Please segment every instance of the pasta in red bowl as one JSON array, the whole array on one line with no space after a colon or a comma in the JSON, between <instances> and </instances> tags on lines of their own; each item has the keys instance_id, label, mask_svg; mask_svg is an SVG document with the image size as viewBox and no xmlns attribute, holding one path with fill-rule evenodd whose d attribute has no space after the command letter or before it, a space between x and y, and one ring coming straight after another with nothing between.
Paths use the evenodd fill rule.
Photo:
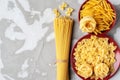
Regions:
<instances>
[{"instance_id":1,"label":"pasta in red bowl","mask_svg":"<svg viewBox=\"0 0 120 80\"><path fill-rule=\"evenodd\" d=\"M119 60L120 55L120 51L117 44L116 43L112 38L106 35L100 34L102 35L96 35L98 36L89 34L79 39L73 48L71 56L71 63L72 67L76 74L84 80L107 80L113 76L117 71L119 67L120 63L120 58Z\"/></svg>"},{"instance_id":2,"label":"pasta in red bowl","mask_svg":"<svg viewBox=\"0 0 120 80\"><path fill-rule=\"evenodd\" d=\"M82 5L79 10L78 15L78 20L80 24L80 30L81 28L82 32L86 32L90 33L98 35L97 34L107 33L115 24L116 20L116 12L114 6L107 0L86 0Z\"/></svg>"}]
</instances>

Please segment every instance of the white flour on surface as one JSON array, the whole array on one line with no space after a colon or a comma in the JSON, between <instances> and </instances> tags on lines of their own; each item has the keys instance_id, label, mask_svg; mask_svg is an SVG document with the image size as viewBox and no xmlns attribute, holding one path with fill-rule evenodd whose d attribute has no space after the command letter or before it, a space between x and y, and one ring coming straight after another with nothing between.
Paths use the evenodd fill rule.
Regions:
<instances>
[{"instance_id":1,"label":"white flour on surface","mask_svg":"<svg viewBox=\"0 0 120 80\"><path fill-rule=\"evenodd\" d=\"M1 59L1 47L2 41L0 37L0 72L3 67L4 69L4 66Z\"/></svg>"},{"instance_id":2,"label":"white flour on surface","mask_svg":"<svg viewBox=\"0 0 120 80\"><path fill-rule=\"evenodd\" d=\"M51 23L53 21L54 17L54 15L51 8L48 8L44 10L43 15L40 14L39 17L40 20L36 20L32 23L34 24L29 25L25 18L25 17L22 11L19 9L17 4L15 0L0 0L0 20L3 19L11 20L14 23L11 23L9 27L6 29L5 33L5 37L6 37L11 40L24 40L24 43L22 47L15 52L17 54L18 54L24 51L29 50L34 50L32 49L36 48L38 41L40 41L45 35L49 29L49 27L43 27L43 24ZM20 1L20 0L19 1L22 7L24 8L26 4L27 8L25 10L30 12L32 15L30 16L32 16L36 15L32 13L37 12L37 11L30 10L29 3L25 1L27 1L28 0L24 0ZM8 10L8 5L10 4L9 1L10 1L14 4L14 8ZM20 28L21 32L15 32L14 29L17 25L18 28Z\"/></svg>"},{"instance_id":3,"label":"white flour on surface","mask_svg":"<svg viewBox=\"0 0 120 80\"><path fill-rule=\"evenodd\" d=\"M29 73L28 74L27 68L29 67L28 63L28 59L26 59L21 67L21 70L18 74L19 79L20 78L24 78L28 77Z\"/></svg>"},{"instance_id":4,"label":"white flour on surface","mask_svg":"<svg viewBox=\"0 0 120 80\"><path fill-rule=\"evenodd\" d=\"M5 77L6 77L10 80L15 80L9 76L5 74L1 74L3 73L1 71L4 67L1 56L1 47L2 41L0 37L0 80L6 80Z\"/></svg>"},{"instance_id":5,"label":"white flour on surface","mask_svg":"<svg viewBox=\"0 0 120 80\"><path fill-rule=\"evenodd\" d=\"M21 5L25 11L30 11L30 6L28 2L28 0L18 0L18 1Z\"/></svg>"},{"instance_id":6,"label":"white flour on surface","mask_svg":"<svg viewBox=\"0 0 120 80\"><path fill-rule=\"evenodd\" d=\"M13 23L6 29L5 33L5 37L9 38L11 40L24 40L25 38L24 34L25 36L25 34L21 32L15 32L14 28L16 27L16 24Z\"/></svg>"},{"instance_id":7,"label":"white flour on surface","mask_svg":"<svg viewBox=\"0 0 120 80\"><path fill-rule=\"evenodd\" d=\"M2 74L1 71L4 67L1 57L1 47L2 41L0 37L0 80L6 80Z\"/></svg>"},{"instance_id":8,"label":"white flour on surface","mask_svg":"<svg viewBox=\"0 0 120 80\"><path fill-rule=\"evenodd\" d=\"M47 42L49 42L54 39L54 32L51 33L51 35L50 33L46 39Z\"/></svg>"},{"instance_id":9,"label":"white flour on surface","mask_svg":"<svg viewBox=\"0 0 120 80\"><path fill-rule=\"evenodd\" d=\"M42 72L41 75L44 76L42 77L47 76L47 72Z\"/></svg>"}]
</instances>

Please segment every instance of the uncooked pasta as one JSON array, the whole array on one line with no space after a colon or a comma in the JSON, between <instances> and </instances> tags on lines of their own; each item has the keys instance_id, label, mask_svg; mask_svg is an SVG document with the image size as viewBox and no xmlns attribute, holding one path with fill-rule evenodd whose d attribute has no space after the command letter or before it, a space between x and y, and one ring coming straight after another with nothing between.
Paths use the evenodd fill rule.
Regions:
<instances>
[{"instance_id":1,"label":"uncooked pasta","mask_svg":"<svg viewBox=\"0 0 120 80\"><path fill-rule=\"evenodd\" d=\"M69 80L68 65L69 57L69 53L71 40L71 36L73 24L73 20L72 19L68 17L65 17L61 16L63 17L58 17L54 19L54 29L55 35L56 49L56 53L57 67L57 80Z\"/></svg>"},{"instance_id":2,"label":"uncooked pasta","mask_svg":"<svg viewBox=\"0 0 120 80\"><path fill-rule=\"evenodd\" d=\"M99 78L103 79L105 77L109 74L113 72L114 71L113 64L114 64L116 60L115 59L115 54L114 52L116 48L116 46L114 46L112 42L110 43L109 44L109 39L107 38L100 38L96 36L91 36L90 39L83 39L82 41L78 42L76 49L75 47L74 59L76 60L75 63L76 69L78 74L83 77L86 78L95 78L97 80Z\"/></svg>"},{"instance_id":3,"label":"uncooked pasta","mask_svg":"<svg viewBox=\"0 0 120 80\"><path fill-rule=\"evenodd\" d=\"M116 15L110 4L106 1L108 0L88 0L82 7L81 11L80 12L80 19L81 19L87 16L90 16L94 18L97 24L96 23L96 27L94 31L91 31L96 34L103 32L101 31L109 30L110 29L110 25L112 24L115 19Z\"/></svg>"}]
</instances>

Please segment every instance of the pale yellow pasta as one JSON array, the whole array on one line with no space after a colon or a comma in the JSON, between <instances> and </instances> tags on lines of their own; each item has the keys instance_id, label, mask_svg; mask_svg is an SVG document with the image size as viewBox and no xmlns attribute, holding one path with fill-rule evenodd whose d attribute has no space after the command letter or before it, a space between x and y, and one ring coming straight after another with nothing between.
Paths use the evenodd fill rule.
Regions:
<instances>
[{"instance_id":1,"label":"pale yellow pasta","mask_svg":"<svg viewBox=\"0 0 120 80\"><path fill-rule=\"evenodd\" d=\"M67 8L68 13L69 12L73 12L74 9L69 7L70 8Z\"/></svg>"},{"instance_id":2,"label":"pale yellow pasta","mask_svg":"<svg viewBox=\"0 0 120 80\"><path fill-rule=\"evenodd\" d=\"M107 77L107 75L109 71L109 67L104 63L99 63L101 64L96 65L94 69L94 74L95 72L96 79L100 78L103 79L106 75Z\"/></svg>"},{"instance_id":3,"label":"pale yellow pasta","mask_svg":"<svg viewBox=\"0 0 120 80\"><path fill-rule=\"evenodd\" d=\"M59 6L60 10L65 10L65 9L68 5L68 4L64 2Z\"/></svg>"},{"instance_id":4,"label":"pale yellow pasta","mask_svg":"<svg viewBox=\"0 0 120 80\"><path fill-rule=\"evenodd\" d=\"M87 64L81 64L81 65L78 69L79 72L78 73L85 78L86 78L90 77L93 73L93 70L91 65Z\"/></svg>"},{"instance_id":5,"label":"pale yellow pasta","mask_svg":"<svg viewBox=\"0 0 120 80\"><path fill-rule=\"evenodd\" d=\"M115 62L115 55L114 51L116 48L117 47L112 44L114 43L109 43L109 42L108 38L100 38L96 36L92 36L88 39L84 39L80 42L78 42L76 49L75 47L74 59L76 60L75 64L77 72L77 73L83 77L88 78L88 77L93 78L95 78L97 80L99 78L103 79L106 76L113 71L114 67L113 69L113 65ZM82 65L86 65L86 71L88 68L88 72L85 71L85 72L81 69L80 71L81 66L84 66ZM90 74L90 70L92 70L92 72L91 72L92 74ZM83 74L84 72L84 76Z\"/></svg>"},{"instance_id":6,"label":"pale yellow pasta","mask_svg":"<svg viewBox=\"0 0 120 80\"><path fill-rule=\"evenodd\" d=\"M97 27L96 28L93 32L96 34L101 33L103 31L111 29L110 28L110 26L113 22L115 18L115 13L108 2L105 0L89 0L82 6L82 10L80 12L80 19L85 18L83 17L89 16L93 17L95 19L97 23Z\"/></svg>"},{"instance_id":7,"label":"pale yellow pasta","mask_svg":"<svg viewBox=\"0 0 120 80\"><path fill-rule=\"evenodd\" d=\"M53 9L53 12L57 18L58 17L60 16L60 11L59 13L58 9Z\"/></svg>"},{"instance_id":8,"label":"pale yellow pasta","mask_svg":"<svg viewBox=\"0 0 120 80\"><path fill-rule=\"evenodd\" d=\"M71 41L71 37L73 25L73 19L69 17L63 16L59 17L54 19L54 30L55 36L56 50L57 67L56 71L57 73L57 77L56 77L57 79L55 80L69 80L68 64L69 58L70 45Z\"/></svg>"},{"instance_id":9,"label":"pale yellow pasta","mask_svg":"<svg viewBox=\"0 0 120 80\"><path fill-rule=\"evenodd\" d=\"M80 20L80 28L82 31L83 32L93 32L95 30L96 26L96 22L94 18L90 16L87 16L85 17Z\"/></svg>"},{"instance_id":10,"label":"pale yellow pasta","mask_svg":"<svg viewBox=\"0 0 120 80\"><path fill-rule=\"evenodd\" d=\"M66 16L71 16L71 12L66 12L68 11L65 12Z\"/></svg>"},{"instance_id":11,"label":"pale yellow pasta","mask_svg":"<svg viewBox=\"0 0 120 80\"><path fill-rule=\"evenodd\" d=\"M67 7L67 11L64 13L68 16L72 16L71 15L74 10L74 9L69 7L68 9Z\"/></svg>"},{"instance_id":12,"label":"pale yellow pasta","mask_svg":"<svg viewBox=\"0 0 120 80\"><path fill-rule=\"evenodd\" d=\"M73 11L74 11L74 9L70 7L67 6L69 5L65 2L63 2L60 6L59 4L59 9L63 11L63 9L64 11L66 7L67 8L65 12L65 16L71 17L69 16L71 16ZM58 17L62 16L61 12L58 11L58 9L54 9L53 11L56 17Z\"/></svg>"}]
</instances>

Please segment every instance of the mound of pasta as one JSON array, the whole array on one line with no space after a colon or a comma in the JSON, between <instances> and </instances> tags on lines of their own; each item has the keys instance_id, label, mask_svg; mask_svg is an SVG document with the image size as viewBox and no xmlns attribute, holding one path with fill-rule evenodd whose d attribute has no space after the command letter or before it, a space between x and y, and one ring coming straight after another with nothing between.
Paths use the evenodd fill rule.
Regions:
<instances>
[{"instance_id":1,"label":"mound of pasta","mask_svg":"<svg viewBox=\"0 0 120 80\"><path fill-rule=\"evenodd\" d=\"M88 0L82 7L81 11L80 12L80 20L87 16L90 16L94 18L96 22L96 28L95 28L93 32L92 30L93 33L98 34L99 32L99 34L104 31L109 30L111 25L116 17L116 15L110 4L106 1L108 0ZM85 30L85 31L81 28L85 28L84 27L80 28L84 31L82 32L89 32ZM86 23L88 23L88 21L83 22Z\"/></svg>"},{"instance_id":2,"label":"mound of pasta","mask_svg":"<svg viewBox=\"0 0 120 80\"><path fill-rule=\"evenodd\" d=\"M82 31L83 32L93 32L95 30L96 26L96 22L94 18L90 16L87 16L85 17L80 20L80 28Z\"/></svg>"},{"instance_id":3,"label":"mound of pasta","mask_svg":"<svg viewBox=\"0 0 120 80\"><path fill-rule=\"evenodd\" d=\"M115 59L115 54L114 52L116 48L116 46L114 46L112 42L110 43L108 38L104 38L98 37L94 35L93 35L89 38L84 39L79 42L78 43L75 49L75 51L73 55L74 55L75 63L75 67L77 71L78 74L83 77L87 79L88 78L94 79L93 78L97 80L98 78L102 79L114 71L114 66L113 66L116 60Z\"/></svg>"}]
</instances>

